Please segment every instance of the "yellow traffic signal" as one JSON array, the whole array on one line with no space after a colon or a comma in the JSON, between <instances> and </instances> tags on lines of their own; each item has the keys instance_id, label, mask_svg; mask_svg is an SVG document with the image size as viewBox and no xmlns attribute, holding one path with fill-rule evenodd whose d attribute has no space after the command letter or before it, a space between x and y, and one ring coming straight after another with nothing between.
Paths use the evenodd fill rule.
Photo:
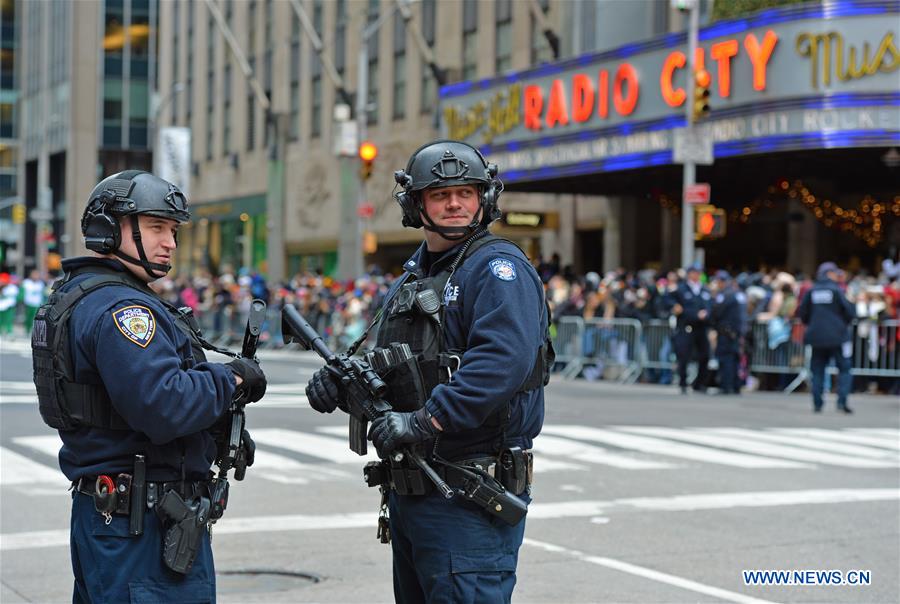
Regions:
<instances>
[{"instance_id":1,"label":"yellow traffic signal","mask_svg":"<svg viewBox=\"0 0 900 604\"><path fill-rule=\"evenodd\" d=\"M371 176L373 168L373 162L378 154L378 149L376 145L370 141L365 141L360 144L358 153L361 161L361 166L360 175L363 180L368 180Z\"/></svg>"},{"instance_id":2,"label":"yellow traffic signal","mask_svg":"<svg viewBox=\"0 0 900 604\"><path fill-rule=\"evenodd\" d=\"M26 208L24 204L14 204L12 207L12 222L15 224L24 224L26 221Z\"/></svg>"},{"instance_id":3,"label":"yellow traffic signal","mask_svg":"<svg viewBox=\"0 0 900 604\"><path fill-rule=\"evenodd\" d=\"M711 77L710 73L704 69L699 69L695 74L695 82L693 96L693 120L696 122L708 116L710 109L709 105Z\"/></svg>"}]
</instances>

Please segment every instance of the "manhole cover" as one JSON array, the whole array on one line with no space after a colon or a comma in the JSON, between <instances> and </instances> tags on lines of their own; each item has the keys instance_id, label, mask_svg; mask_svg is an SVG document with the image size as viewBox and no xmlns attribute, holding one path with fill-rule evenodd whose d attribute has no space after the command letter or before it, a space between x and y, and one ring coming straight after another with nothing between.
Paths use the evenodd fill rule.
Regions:
<instances>
[{"instance_id":1,"label":"manhole cover","mask_svg":"<svg viewBox=\"0 0 900 604\"><path fill-rule=\"evenodd\" d=\"M225 594L286 591L322 581L322 577L312 573L267 569L242 569L238 570L217 570L216 587L217 593Z\"/></svg>"}]
</instances>

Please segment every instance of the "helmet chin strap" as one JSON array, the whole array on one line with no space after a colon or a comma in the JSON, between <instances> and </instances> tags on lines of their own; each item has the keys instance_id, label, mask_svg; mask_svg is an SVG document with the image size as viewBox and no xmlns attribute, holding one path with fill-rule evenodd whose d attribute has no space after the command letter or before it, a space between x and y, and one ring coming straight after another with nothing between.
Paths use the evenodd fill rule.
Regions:
<instances>
[{"instance_id":1,"label":"helmet chin strap","mask_svg":"<svg viewBox=\"0 0 900 604\"><path fill-rule=\"evenodd\" d=\"M132 226L132 236L141 259L134 258L117 249L113 252L115 256L133 265L141 266L152 280L160 279L165 276L173 266L166 264L153 263L149 262L142 244L139 222L137 215L130 215L128 218ZM154 272L159 270L161 274Z\"/></svg>"},{"instance_id":2,"label":"helmet chin strap","mask_svg":"<svg viewBox=\"0 0 900 604\"><path fill-rule=\"evenodd\" d=\"M423 218L423 228L429 231L438 233L443 238L449 241L458 241L467 237L476 231L481 225L481 216L483 216L483 207L479 206L479 213L475 216L470 224L465 226L440 226L436 225L427 213L424 208L420 206L420 212Z\"/></svg>"}]
</instances>

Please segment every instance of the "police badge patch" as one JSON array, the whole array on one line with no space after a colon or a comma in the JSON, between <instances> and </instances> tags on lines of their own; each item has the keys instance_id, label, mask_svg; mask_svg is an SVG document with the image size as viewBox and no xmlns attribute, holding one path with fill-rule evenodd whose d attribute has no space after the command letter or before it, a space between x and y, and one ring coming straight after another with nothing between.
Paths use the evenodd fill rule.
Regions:
<instances>
[{"instance_id":1,"label":"police badge patch","mask_svg":"<svg viewBox=\"0 0 900 604\"><path fill-rule=\"evenodd\" d=\"M517 276L515 267L511 261L504 259L497 258L489 261L489 266L494 276L503 281L511 281L515 280Z\"/></svg>"},{"instance_id":2,"label":"police badge patch","mask_svg":"<svg viewBox=\"0 0 900 604\"><path fill-rule=\"evenodd\" d=\"M112 312L114 321L117 327L124 336L134 343L145 349L155 334L156 324L154 315L148 308L143 306L133 305Z\"/></svg>"}]
</instances>

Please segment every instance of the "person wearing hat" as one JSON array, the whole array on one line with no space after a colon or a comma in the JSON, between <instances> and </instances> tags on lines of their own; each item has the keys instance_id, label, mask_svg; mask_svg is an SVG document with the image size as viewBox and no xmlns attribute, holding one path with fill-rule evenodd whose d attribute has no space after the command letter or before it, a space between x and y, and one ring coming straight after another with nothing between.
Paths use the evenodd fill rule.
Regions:
<instances>
[{"instance_id":1,"label":"person wearing hat","mask_svg":"<svg viewBox=\"0 0 900 604\"><path fill-rule=\"evenodd\" d=\"M839 412L852 413L847 403L852 381L850 372L852 349L851 331L850 326L855 316L855 310L837 283L839 269L834 262L824 262L818 268L816 281L811 289L803 297L797 311L797 316L806 326L804 341L812 350L810 366L812 377L813 410L817 413L821 411L824 404L823 395L825 370L830 359L834 359L838 372L838 385L837 408Z\"/></svg>"},{"instance_id":2,"label":"person wearing hat","mask_svg":"<svg viewBox=\"0 0 900 604\"><path fill-rule=\"evenodd\" d=\"M740 290L727 271L721 270L715 273L713 282L717 293L713 301L710 316L710 323L717 333L715 354L718 361L718 373L720 394L740 394L740 386L738 368L742 342L746 329L746 317L747 297Z\"/></svg>"},{"instance_id":3,"label":"person wearing hat","mask_svg":"<svg viewBox=\"0 0 900 604\"><path fill-rule=\"evenodd\" d=\"M686 268L686 277L669 296L668 304L670 311L676 318L676 325L673 340L673 346L676 356L678 369L680 392L687 395L687 365L692 359L696 359L698 366L697 375L692 384L693 391L705 393L708 381L709 344L708 337L708 322L712 295L700 280L702 267L695 263Z\"/></svg>"}]
</instances>

